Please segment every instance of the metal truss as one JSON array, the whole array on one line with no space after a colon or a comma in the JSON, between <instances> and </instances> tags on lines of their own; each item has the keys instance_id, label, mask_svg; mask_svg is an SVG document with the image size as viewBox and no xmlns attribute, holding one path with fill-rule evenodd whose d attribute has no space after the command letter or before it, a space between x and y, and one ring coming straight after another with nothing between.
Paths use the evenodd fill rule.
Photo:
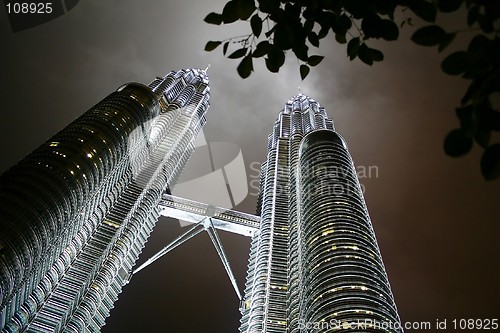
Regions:
<instances>
[{"instance_id":1,"label":"metal truss","mask_svg":"<svg viewBox=\"0 0 500 333\"><path fill-rule=\"evenodd\" d=\"M160 203L161 215L178 219L195 224L185 232L147 260L132 272L133 276L169 252L205 230L210 238L224 267L234 289L239 299L243 299L226 255L221 241L218 234L217 229L223 230L242 235L252 237L258 229L261 217L210 205L187 199L173 196L169 194L164 194Z\"/></svg>"}]
</instances>

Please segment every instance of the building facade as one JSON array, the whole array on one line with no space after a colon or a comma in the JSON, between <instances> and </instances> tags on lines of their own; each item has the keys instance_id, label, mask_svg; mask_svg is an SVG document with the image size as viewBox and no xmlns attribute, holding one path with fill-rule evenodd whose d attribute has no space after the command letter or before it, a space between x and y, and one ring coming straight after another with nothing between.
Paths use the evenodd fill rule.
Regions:
<instances>
[{"instance_id":1,"label":"building facade","mask_svg":"<svg viewBox=\"0 0 500 333\"><path fill-rule=\"evenodd\" d=\"M204 70L190 69L170 73L153 81L149 86L133 83L122 86L0 176L0 195L2 202L0 209L0 332L70 332L99 331L123 286L128 282L131 271L160 214L159 204L162 195L176 180L194 149L194 141L206 121L205 115L209 105L208 78Z\"/></svg>"},{"instance_id":2,"label":"building facade","mask_svg":"<svg viewBox=\"0 0 500 333\"><path fill-rule=\"evenodd\" d=\"M269 135L267 160L262 164L260 190L257 213L261 218L259 230L252 239L244 298L240 309L242 313L240 332L361 332L402 332L393 297L353 163L343 138L335 131L333 122L318 103L306 96L299 94L287 102L274 125L273 132Z\"/></svg>"}]
</instances>

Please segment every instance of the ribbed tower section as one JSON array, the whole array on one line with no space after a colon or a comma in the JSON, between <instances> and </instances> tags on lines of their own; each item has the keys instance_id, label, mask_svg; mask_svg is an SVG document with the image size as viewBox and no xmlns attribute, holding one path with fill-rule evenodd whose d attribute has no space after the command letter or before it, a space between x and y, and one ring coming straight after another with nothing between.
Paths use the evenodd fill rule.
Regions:
<instances>
[{"instance_id":1,"label":"ribbed tower section","mask_svg":"<svg viewBox=\"0 0 500 333\"><path fill-rule=\"evenodd\" d=\"M128 281L131 271L159 216L158 203L162 194L176 180L194 149L194 140L206 121L205 114L209 106L208 78L204 70L190 69L170 73L164 77L155 79L149 86L136 83L126 84L103 100L0 176L0 293L0 332L70 332L99 331L123 287Z\"/></svg>"},{"instance_id":2,"label":"ribbed tower section","mask_svg":"<svg viewBox=\"0 0 500 333\"><path fill-rule=\"evenodd\" d=\"M279 115L268 141L268 156L261 169L261 186L257 210L261 216L260 230L252 239L245 294L241 309L242 315L240 332L350 332L354 331L385 332L401 332L399 318L352 160L342 137L335 131L333 122L318 103L306 96L299 94L287 102L284 109Z\"/></svg>"}]
</instances>

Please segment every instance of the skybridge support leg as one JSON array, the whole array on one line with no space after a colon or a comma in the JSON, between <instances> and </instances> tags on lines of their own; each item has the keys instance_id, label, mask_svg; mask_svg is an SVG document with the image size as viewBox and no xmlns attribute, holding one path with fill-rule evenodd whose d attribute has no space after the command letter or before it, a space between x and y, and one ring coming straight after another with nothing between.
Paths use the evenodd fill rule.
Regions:
<instances>
[{"instance_id":1,"label":"skybridge support leg","mask_svg":"<svg viewBox=\"0 0 500 333\"><path fill-rule=\"evenodd\" d=\"M134 270L132 274L136 274L137 273L155 261L175 248L198 234L206 229L204 221L207 219L205 218L196 224L188 230L173 241L167 245L161 250L154 255L136 269Z\"/></svg>"},{"instance_id":2,"label":"skybridge support leg","mask_svg":"<svg viewBox=\"0 0 500 333\"><path fill-rule=\"evenodd\" d=\"M134 270L132 274L134 275L148 266L172 250L205 230L208 234L220 258L233 287L240 301L242 299L240 291L226 255L224 249L217 232L213 224L211 217L206 217L197 223L183 234L178 237Z\"/></svg>"},{"instance_id":3,"label":"skybridge support leg","mask_svg":"<svg viewBox=\"0 0 500 333\"><path fill-rule=\"evenodd\" d=\"M240 301L242 298L236 280L232 271L228 260L221 242L217 232L215 228L212 223L211 218L208 218L209 223L209 227L206 229L208 234L210 237L226 271L236 293Z\"/></svg>"}]
</instances>

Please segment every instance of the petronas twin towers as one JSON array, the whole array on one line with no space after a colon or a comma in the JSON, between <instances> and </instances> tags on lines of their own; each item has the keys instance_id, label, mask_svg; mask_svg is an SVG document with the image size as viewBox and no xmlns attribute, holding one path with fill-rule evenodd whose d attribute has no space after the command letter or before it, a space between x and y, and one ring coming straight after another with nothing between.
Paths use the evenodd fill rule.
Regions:
<instances>
[{"instance_id":1,"label":"petronas twin towers","mask_svg":"<svg viewBox=\"0 0 500 333\"><path fill-rule=\"evenodd\" d=\"M241 321L240 332L402 332L396 308L354 167L343 138L335 131L333 122L317 102L301 94L289 100L280 114L269 137L267 160L262 164L260 191L256 216L171 196L170 192L194 149L194 141L205 123L209 100L208 78L204 70L190 69L170 73L164 77L155 79L149 86L133 83L122 86L4 173L0 181L0 332L99 332L123 287L133 275L165 253L202 231L208 232L240 299ZM139 268L133 268L160 214L176 217L193 223L192 228ZM217 233L218 228L252 237L246 283L242 297Z\"/></svg>"}]
</instances>

